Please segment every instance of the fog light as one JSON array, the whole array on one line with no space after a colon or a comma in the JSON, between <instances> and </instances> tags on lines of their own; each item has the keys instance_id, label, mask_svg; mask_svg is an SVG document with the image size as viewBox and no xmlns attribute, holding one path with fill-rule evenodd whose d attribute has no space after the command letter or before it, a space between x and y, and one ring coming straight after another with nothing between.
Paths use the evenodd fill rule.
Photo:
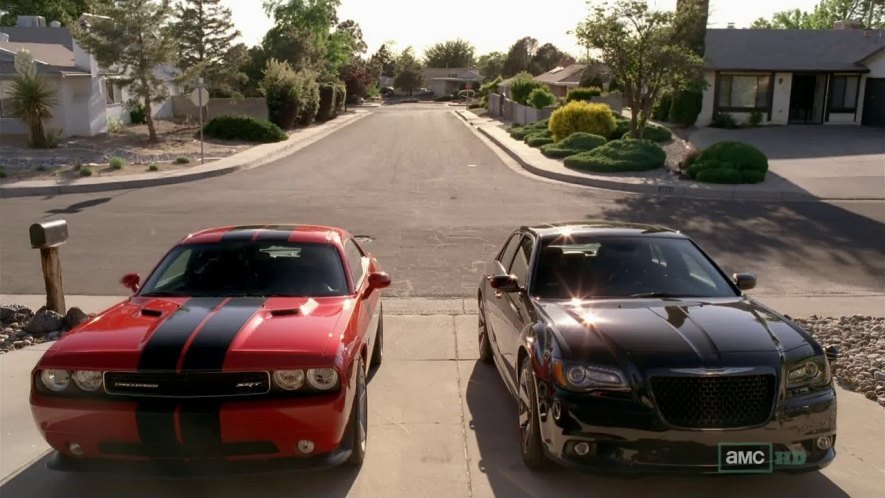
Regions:
<instances>
[{"instance_id":1,"label":"fog light","mask_svg":"<svg viewBox=\"0 0 885 498\"><path fill-rule=\"evenodd\" d=\"M828 436L822 436L817 438L816 443L817 447L822 450L826 450L830 448L832 444L832 439Z\"/></svg>"},{"instance_id":2,"label":"fog light","mask_svg":"<svg viewBox=\"0 0 885 498\"><path fill-rule=\"evenodd\" d=\"M68 448L71 454L77 457L83 456L84 453L82 448L79 444L75 442L70 442Z\"/></svg>"},{"instance_id":3,"label":"fog light","mask_svg":"<svg viewBox=\"0 0 885 498\"><path fill-rule=\"evenodd\" d=\"M586 442L579 442L575 444L574 449L575 453L580 456L585 456L589 454L590 450L590 445Z\"/></svg>"},{"instance_id":4,"label":"fog light","mask_svg":"<svg viewBox=\"0 0 885 498\"><path fill-rule=\"evenodd\" d=\"M303 454L308 454L314 451L315 446L313 441L309 440L300 440L297 444L297 450Z\"/></svg>"}]
</instances>

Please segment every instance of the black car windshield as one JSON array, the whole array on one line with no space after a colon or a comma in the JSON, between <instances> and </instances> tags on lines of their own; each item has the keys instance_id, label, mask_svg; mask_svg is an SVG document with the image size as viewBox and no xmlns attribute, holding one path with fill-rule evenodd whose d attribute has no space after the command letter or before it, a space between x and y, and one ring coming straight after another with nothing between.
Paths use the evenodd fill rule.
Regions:
<instances>
[{"instance_id":1,"label":"black car windshield","mask_svg":"<svg viewBox=\"0 0 885 498\"><path fill-rule=\"evenodd\" d=\"M215 244L199 244L178 246L167 255L157 269L145 283L139 295L144 296L297 296L312 297L339 296L348 294L348 286L339 252L334 246L326 244L251 241L247 242L223 242Z\"/></svg>"},{"instance_id":2,"label":"black car windshield","mask_svg":"<svg viewBox=\"0 0 885 498\"><path fill-rule=\"evenodd\" d=\"M550 299L629 298L654 297L724 297L737 295L735 290L708 258L688 239L653 237L564 237L543 243L534 275L533 296Z\"/></svg>"}]
</instances>

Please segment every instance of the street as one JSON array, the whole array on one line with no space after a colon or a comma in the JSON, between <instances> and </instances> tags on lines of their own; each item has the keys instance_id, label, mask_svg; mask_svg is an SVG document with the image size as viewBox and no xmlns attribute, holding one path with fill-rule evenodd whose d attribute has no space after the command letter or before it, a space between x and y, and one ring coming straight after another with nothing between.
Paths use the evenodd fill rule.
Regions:
<instances>
[{"instance_id":1,"label":"street","mask_svg":"<svg viewBox=\"0 0 885 498\"><path fill-rule=\"evenodd\" d=\"M885 269L881 241L885 239L885 211L881 202L797 203L778 204L651 197L593 189L541 180L525 173L503 153L488 146L443 105L405 104L380 108L367 117L290 156L261 168L197 182L137 190L0 200L4 231L1 242L3 294L42 292L38 255L29 248L27 229L31 223L64 217L69 222L70 240L61 250L65 290L77 294L120 294L118 279L131 270L146 275L174 241L192 231L215 225L281 223L334 224L375 239L368 246L395 280L389 294L399 296L472 296L483 262L495 252L511 229L522 224L597 219L621 220L666 225L692 235L727 271L747 271L759 274L759 294L866 294L882 292Z\"/></svg>"}]
</instances>

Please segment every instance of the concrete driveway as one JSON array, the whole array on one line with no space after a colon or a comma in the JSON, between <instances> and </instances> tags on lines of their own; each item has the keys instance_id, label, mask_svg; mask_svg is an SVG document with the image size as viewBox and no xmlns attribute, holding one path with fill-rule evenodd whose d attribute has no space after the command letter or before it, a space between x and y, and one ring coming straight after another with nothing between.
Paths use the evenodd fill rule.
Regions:
<instances>
[{"instance_id":1,"label":"concrete driveway","mask_svg":"<svg viewBox=\"0 0 885 498\"><path fill-rule=\"evenodd\" d=\"M699 148L705 148L722 140L738 140L752 145L763 151L769 158L770 172L820 198L827 199L885 199L885 130L880 128L853 126L837 126L791 125L729 130L702 127L690 136L690 141Z\"/></svg>"}]
</instances>

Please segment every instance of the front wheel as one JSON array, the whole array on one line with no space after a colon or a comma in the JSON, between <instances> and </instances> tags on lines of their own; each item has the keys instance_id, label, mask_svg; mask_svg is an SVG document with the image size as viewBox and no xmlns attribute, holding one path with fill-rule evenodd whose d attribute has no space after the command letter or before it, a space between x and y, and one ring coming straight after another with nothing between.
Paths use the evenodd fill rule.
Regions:
<instances>
[{"instance_id":1,"label":"front wheel","mask_svg":"<svg viewBox=\"0 0 885 498\"><path fill-rule=\"evenodd\" d=\"M367 414L368 410L367 401L366 370L364 361L361 358L358 365L358 374L357 385L350 420L350 425L348 433L351 439L351 454L345 463L349 466L360 466L364 461L367 443Z\"/></svg>"},{"instance_id":2,"label":"front wheel","mask_svg":"<svg viewBox=\"0 0 885 498\"><path fill-rule=\"evenodd\" d=\"M540 431L540 426L534 377L530 359L526 356L521 363L519 375L518 397L519 411L519 430L521 438L521 452L524 463L530 470L541 470L547 467L548 461L543 448Z\"/></svg>"}]
</instances>

